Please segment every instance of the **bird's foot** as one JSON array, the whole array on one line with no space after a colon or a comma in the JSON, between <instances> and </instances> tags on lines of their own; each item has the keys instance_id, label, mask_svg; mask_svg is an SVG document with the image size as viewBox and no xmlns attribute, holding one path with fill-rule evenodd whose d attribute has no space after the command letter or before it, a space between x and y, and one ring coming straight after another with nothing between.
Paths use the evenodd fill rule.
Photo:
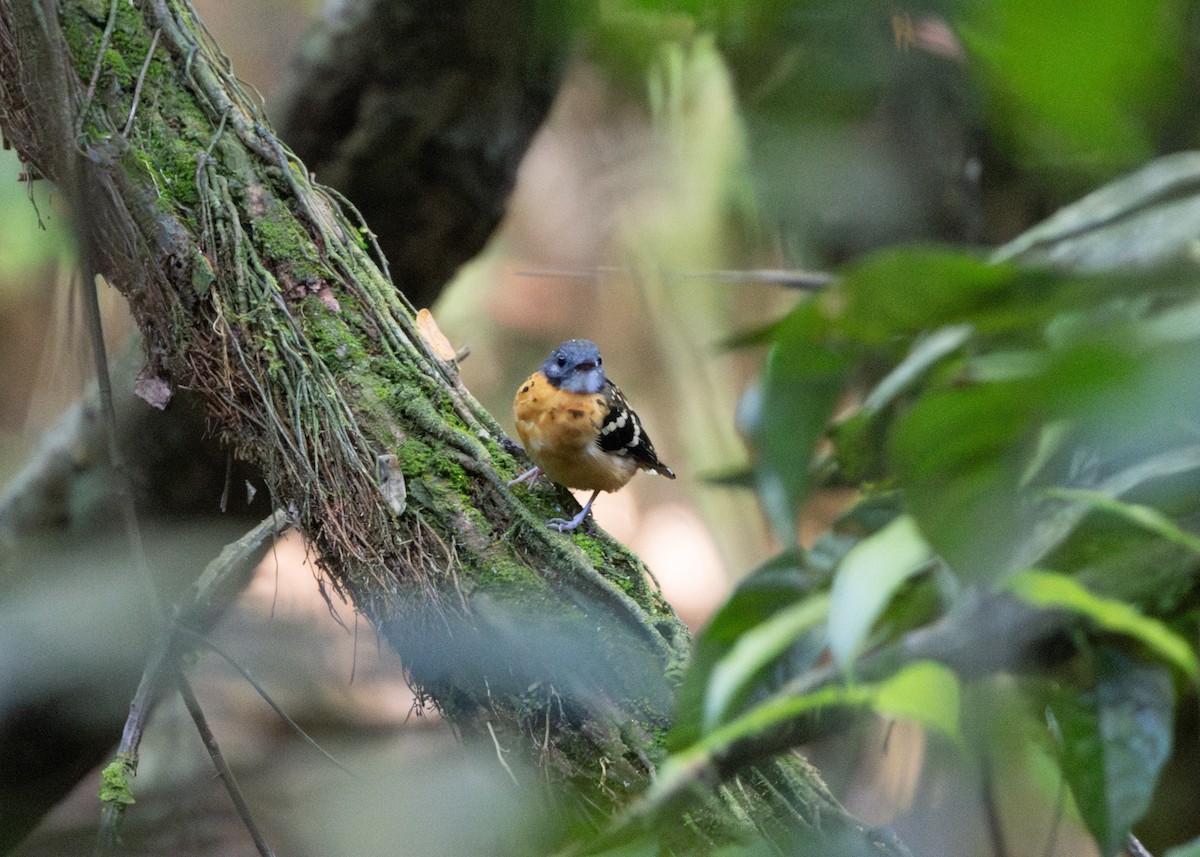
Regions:
<instances>
[{"instance_id":1,"label":"bird's foot","mask_svg":"<svg viewBox=\"0 0 1200 857\"><path fill-rule=\"evenodd\" d=\"M536 481L540 474L540 468L535 466L531 469L523 473L505 484L510 488L516 485L527 481L531 484Z\"/></svg>"},{"instance_id":2,"label":"bird's foot","mask_svg":"<svg viewBox=\"0 0 1200 857\"><path fill-rule=\"evenodd\" d=\"M561 533L576 530L588 515L589 509L585 508L572 519L558 518L552 518L546 522L547 527L554 529Z\"/></svg>"}]
</instances>

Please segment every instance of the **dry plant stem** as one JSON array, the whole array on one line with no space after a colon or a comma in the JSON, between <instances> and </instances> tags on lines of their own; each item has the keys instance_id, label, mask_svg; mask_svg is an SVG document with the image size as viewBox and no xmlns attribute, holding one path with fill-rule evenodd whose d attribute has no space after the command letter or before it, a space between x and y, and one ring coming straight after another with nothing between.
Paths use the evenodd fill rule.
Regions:
<instances>
[{"instance_id":1,"label":"dry plant stem","mask_svg":"<svg viewBox=\"0 0 1200 857\"><path fill-rule=\"evenodd\" d=\"M266 690L249 672L230 655L218 646L209 638L185 626L179 625L178 632L205 646L228 663L259 695L272 709L281 720L308 744L324 756L327 760L347 774L354 774L350 770L327 751L284 711L282 707L268 694Z\"/></svg>"},{"instance_id":2,"label":"dry plant stem","mask_svg":"<svg viewBox=\"0 0 1200 857\"><path fill-rule=\"evenodd\" d=\"M679 271L665 269L655 272L664 280L702 280L732 284L747 283L776 285L808 292L819 292L830 286L836 278L828 272L784 269L711 270ZM519 270L514 272L517 276L563 278L583 278L598 279L603 277L622 276L633 277L638 275L634 269L615 266L593 266L580 268L543 268Z\"/></svg>"},{"instance_id":3,"label":"dry plant stem","mask_svg":"<svg viewBox=\"0 0 1200 857\"><path fill-rule=\"evenodd\" d=\"M260 855L264 857L274 857L274 854L257 824L231 770L226 762L212 733L197 699L183 672L179 670L176 674L176 683L186 707L216 768L224 783L237 812L250 834Z\"/></svg>"},{"instance_id":4,"label":"dry plant stem","mask_svg":"<svg viewBox=\"0 0 1200 857\"><path fill-rule=\"evenodd\" d=\"M95 276L89 276L81 289L88 328L93 350L101 409L107 442L108 453L116 485L117 497L132 557L132 564L142 580L145 594L155 615L162 615L163 609L156 582L151 574L129 477L119 439L108 358L104 343L102 324Z\"/></svg>"},{"instance_id":5,"label":"dry plant stem","mask_svg":"<svg viewBox=\"0 0 1200 857\"><path fill-rule=\"evenodd\" d=\"M256 564L269 544L289 527L285 513L277 511L236 542L230 544L208 565L189 591L188 599L175 617L169 620L155 642L131 706L116 756L129 780L136 774L140 742L147 722L171 673L178 669L179 648L177 644L179 635L207 609L232 579L243 576ZM97 856L107 853L116 844L126 805L115 800L105 804L94 852Z\"/></svg>"}]
</instances>

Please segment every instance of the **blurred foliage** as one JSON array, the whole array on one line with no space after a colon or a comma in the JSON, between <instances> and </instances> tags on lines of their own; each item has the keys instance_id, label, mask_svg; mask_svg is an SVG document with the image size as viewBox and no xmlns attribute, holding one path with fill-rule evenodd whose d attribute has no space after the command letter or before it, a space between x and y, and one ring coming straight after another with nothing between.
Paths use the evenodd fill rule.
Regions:
<instances>
[{"instance_id":1,"label":"blurred foliage","mask_svg":"<svg viewBox=\"0 0 1200 857\"><path fill-rule=\"evenodd\" d=\"M10 292L18 293L37 280L33 275L41 268L64 258L69 252L70 234L51 197L51 189L47 182L29 182L16 180L26 171L13 150L0 150L0 296Z\"/></svg>"},{"instance_id":2,"label":"blurred foliage","mask_svg":"<svg viewBox=\"0 0 1200 857\"><path fill-rule=\"evenodd\" d=\"M1159 771L1170 753L1175 695L1170 674L1195 687L1197 672L1197 537L1200 407L1194 394L1200 371L1200 325L1181 321L1200 318L1200 279L1188 268L1089 275L997 263L955 251L917 247L880 252L849 266L835 286L803 302L768 333L771 344L756 402L761 418L753 423L759 496L783 544L793 544L800 509L819 480L858 485L865 500L805 556L794 549L745 581L699 640L697 659L686 678L674 740L682 764L737 751L738 742L764 741L782 727L815 738L824 719L870 708L885 717L904 716L952 737L958 734L959 708L939 708L977 677L945 671L909 682L911 638L970 615L973 605L1007 591L1044 615L1075 615L1067 650L1044 660L1026 686L1031 700L1045 694L1058 725L1059 763L1082 820L1107 855L1115 852L1149 805ZM1016 619L1008 629L1001 613L997 628L967 620L958 633L987 649L998 670L1030 668ZM1163 599L1129 598L1134 558L1152 547L1176 552L1156 573L1177 578L1177 587L1148 586ZM960 662L955 645L921 651L954 667ZM1088 524L1099 515L1127 522L1100 535ZM821 431L840 396L844 411L829 431ZM813 468L818 436L831 442ZM787 385L779 383L781 363L790 366Z\"/></svg>"},{"instance_id":3,"label":"blurred foliage","mask_svg":"<svg viewBox=\"0 0 1200 857\"><path fill-rule=\"evenodd\" d=\"M1158 775L1171 753L1176 699L1195 692L1197 673L1200 474L1200 278L1195 265L1195 219L1177 216L1198 198L1189 154L1153 162L1128 179L1111 180L1159 154L1163 140L1195 143L1197 122L1185 103L1200 56L1191 6L1171 0L1103 0L1099 3L941 2L917 11L875 3L610 0L591 7L589 47L625 83L650 80L663 43L714 36L730 67L742 111L761 223L775 224L774 247L793 263L847 261L831 288L801 299L787 317L742 342L768 346L761 377L742 405L743 426L754 450L753 484L784 552L743 581L701 636L683 684L671 749L645 810L652 814L731 758L747 761L830 731L865 712L913 720L949 741L970 767L1003 746L1029 762L1026 780L1051 803L1064 781L1073 799L1064 806L1106 854L1116 853L1152 803ZM981 238L1005 234L987 220L999 182L1028 196L1024 211L1045 211L1089 187L1111 183L991 258L975 249ZM797 523L806 502L821 485L857 487L859 501L807 552L797 545ZM967 670L946 629L989 650L977 671ZM1049 649L1029 651L1021 626L1057 628Z\"/></svg>"},{"instance_id":4,"label":"blurred foliage","mask_svg":"<svg viewBox=\"0 0 1200 857\"><path fill-rule=\"evenodd\" d=\"M1150 195L1147 182L1116 182L1061 214L1070 228L1038 239L1038 257L1021 245L989 257L978 246L1029 224L1016 215L996 226L995 187L1023 213L1046 210L1157 155L1164 139L1196 144L1197 119L1187 98L1199 60L1193 8L1179 0L1103 0L1044 4L1028 0L940 0L919 11L866 0L599 0L564 5L546 20L548 39L580 26L588 54L639 95L659 122L670 122L682 45L700 45L703 73L713 74L711 44L722 53L739 100L758 212L744 224L775 262L841 265L837 280L753 338L766 349L763 371L742 412L754 454L753 483L782 552L743 581L698 639L656 784L640 809L647 814L711 793L709 776L731 759L752 763L869 715L915 721L973 766L985 768L1002 755L1050 805L1063 782L1073 796L1066 809L1110 855L1153 804L1154 785L1173 748L1176 706L1195 692L1200 624L1200 395L1200 294L1193 220L1163 248L1156 229L1106 230L1131 212L1153 216L1200 197L1196 182L1176 172ZM538 827L505 800L506 781L477 781L469 806L491 808L477 828L454 831L450 851L478 851ZM855 487L859 499L811 549L797 544L797 521L816 488ZM458 793L384 781L364 784L377 795L395 788L430 814L444 810ZM675 815L609 853L656 854ZM1018 620L1064 629L1044 651L1025 652ZM1098 234L1109 253L1101 265L1052 252ZM0 225L2 246L47 246L7 232L36 219L6 217ZM382 828L369 853L387 851L406 832ZM962 649L984 648L985 668L964 669ZM434 840L458 820L431 815ZM757 853L754 842L723 853ZM1195 841L1172 854L1194 856Z\"/></svg>"},{"instance_id":5,"label":"blurred foliage","mask_svg":"<svg viewBox=\"0 0 1200 857\"><path fill-rule=\"evenodd\" d=\"M1187 4L1176 0L1147 0L1137 3L1114 0L1043 3L1036 0L1009 0L1003 3L978 3L968 14L961 30L990 103L991 129L1036 168L1095 176L1096 172L1130 167L1153 154L1155 132L1180 89Z\"/></svg>"}]
</instances>

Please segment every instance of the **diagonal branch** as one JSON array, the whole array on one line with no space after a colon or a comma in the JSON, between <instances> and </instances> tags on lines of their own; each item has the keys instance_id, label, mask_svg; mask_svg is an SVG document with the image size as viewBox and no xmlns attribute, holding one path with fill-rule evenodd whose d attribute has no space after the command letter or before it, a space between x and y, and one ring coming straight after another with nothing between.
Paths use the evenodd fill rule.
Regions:
<instances>
[{"instance_id":1,"label":"diagonal branch","mask_svg":"<svg viewBox=\"0 0 1200 857\"><path fill-rule=\"evenodd\" d=\"M45 7L0 0L0 44L6 44L0 81L0 127L25 159L66 188L81 188L73 202L96 267L125 294L145 340L150 377L199 394L225 442L262 472L276 503L290 510L336 589L348 595L404 658L415 685L466 736L485 736L542 764L549 793L587 823L599 824L648 784L672 715L674 685L688 647L687 631L647 581L643 564L603 533L564 536L544 528L562 497L508 492L502 485L519 470L496 423L458 383L455 367L439 359L418 334L409 306L374 264L356 224L274 135L184 1L150 0L136 8L121 2L94 98L85 102L82 81L95 64L102 34L95 1L65 0ZM813 770L785 759L752 771L743 785L711 797L679 849L804 821L876 841L838 806ZM397 515L375 477L379 455L394 455L408 487L407 508ZM150 56L137 109L135 73Z\"/></svg>"}]
</instances>

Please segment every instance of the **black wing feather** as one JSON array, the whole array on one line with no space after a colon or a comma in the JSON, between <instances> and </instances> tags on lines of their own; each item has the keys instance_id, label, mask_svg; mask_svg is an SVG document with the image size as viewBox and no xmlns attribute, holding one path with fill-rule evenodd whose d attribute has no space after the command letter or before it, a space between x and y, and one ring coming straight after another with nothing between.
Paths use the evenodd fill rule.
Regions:
<instances>
[{"instance_id":1,"label":"black wing feather","mask_svg":"<svg viewBox=\"0 0 1200 857\"><path fill-rule=\"evenodd\" d=\"M607 409L597 440L600 448L613 454L630 456L646 469L652 470L673 479L674 474L669 467L659 460L652 443L645 431L636 413L632 410L620 389L607 378L601 392Z\"/></svg>"}]
</instances>

